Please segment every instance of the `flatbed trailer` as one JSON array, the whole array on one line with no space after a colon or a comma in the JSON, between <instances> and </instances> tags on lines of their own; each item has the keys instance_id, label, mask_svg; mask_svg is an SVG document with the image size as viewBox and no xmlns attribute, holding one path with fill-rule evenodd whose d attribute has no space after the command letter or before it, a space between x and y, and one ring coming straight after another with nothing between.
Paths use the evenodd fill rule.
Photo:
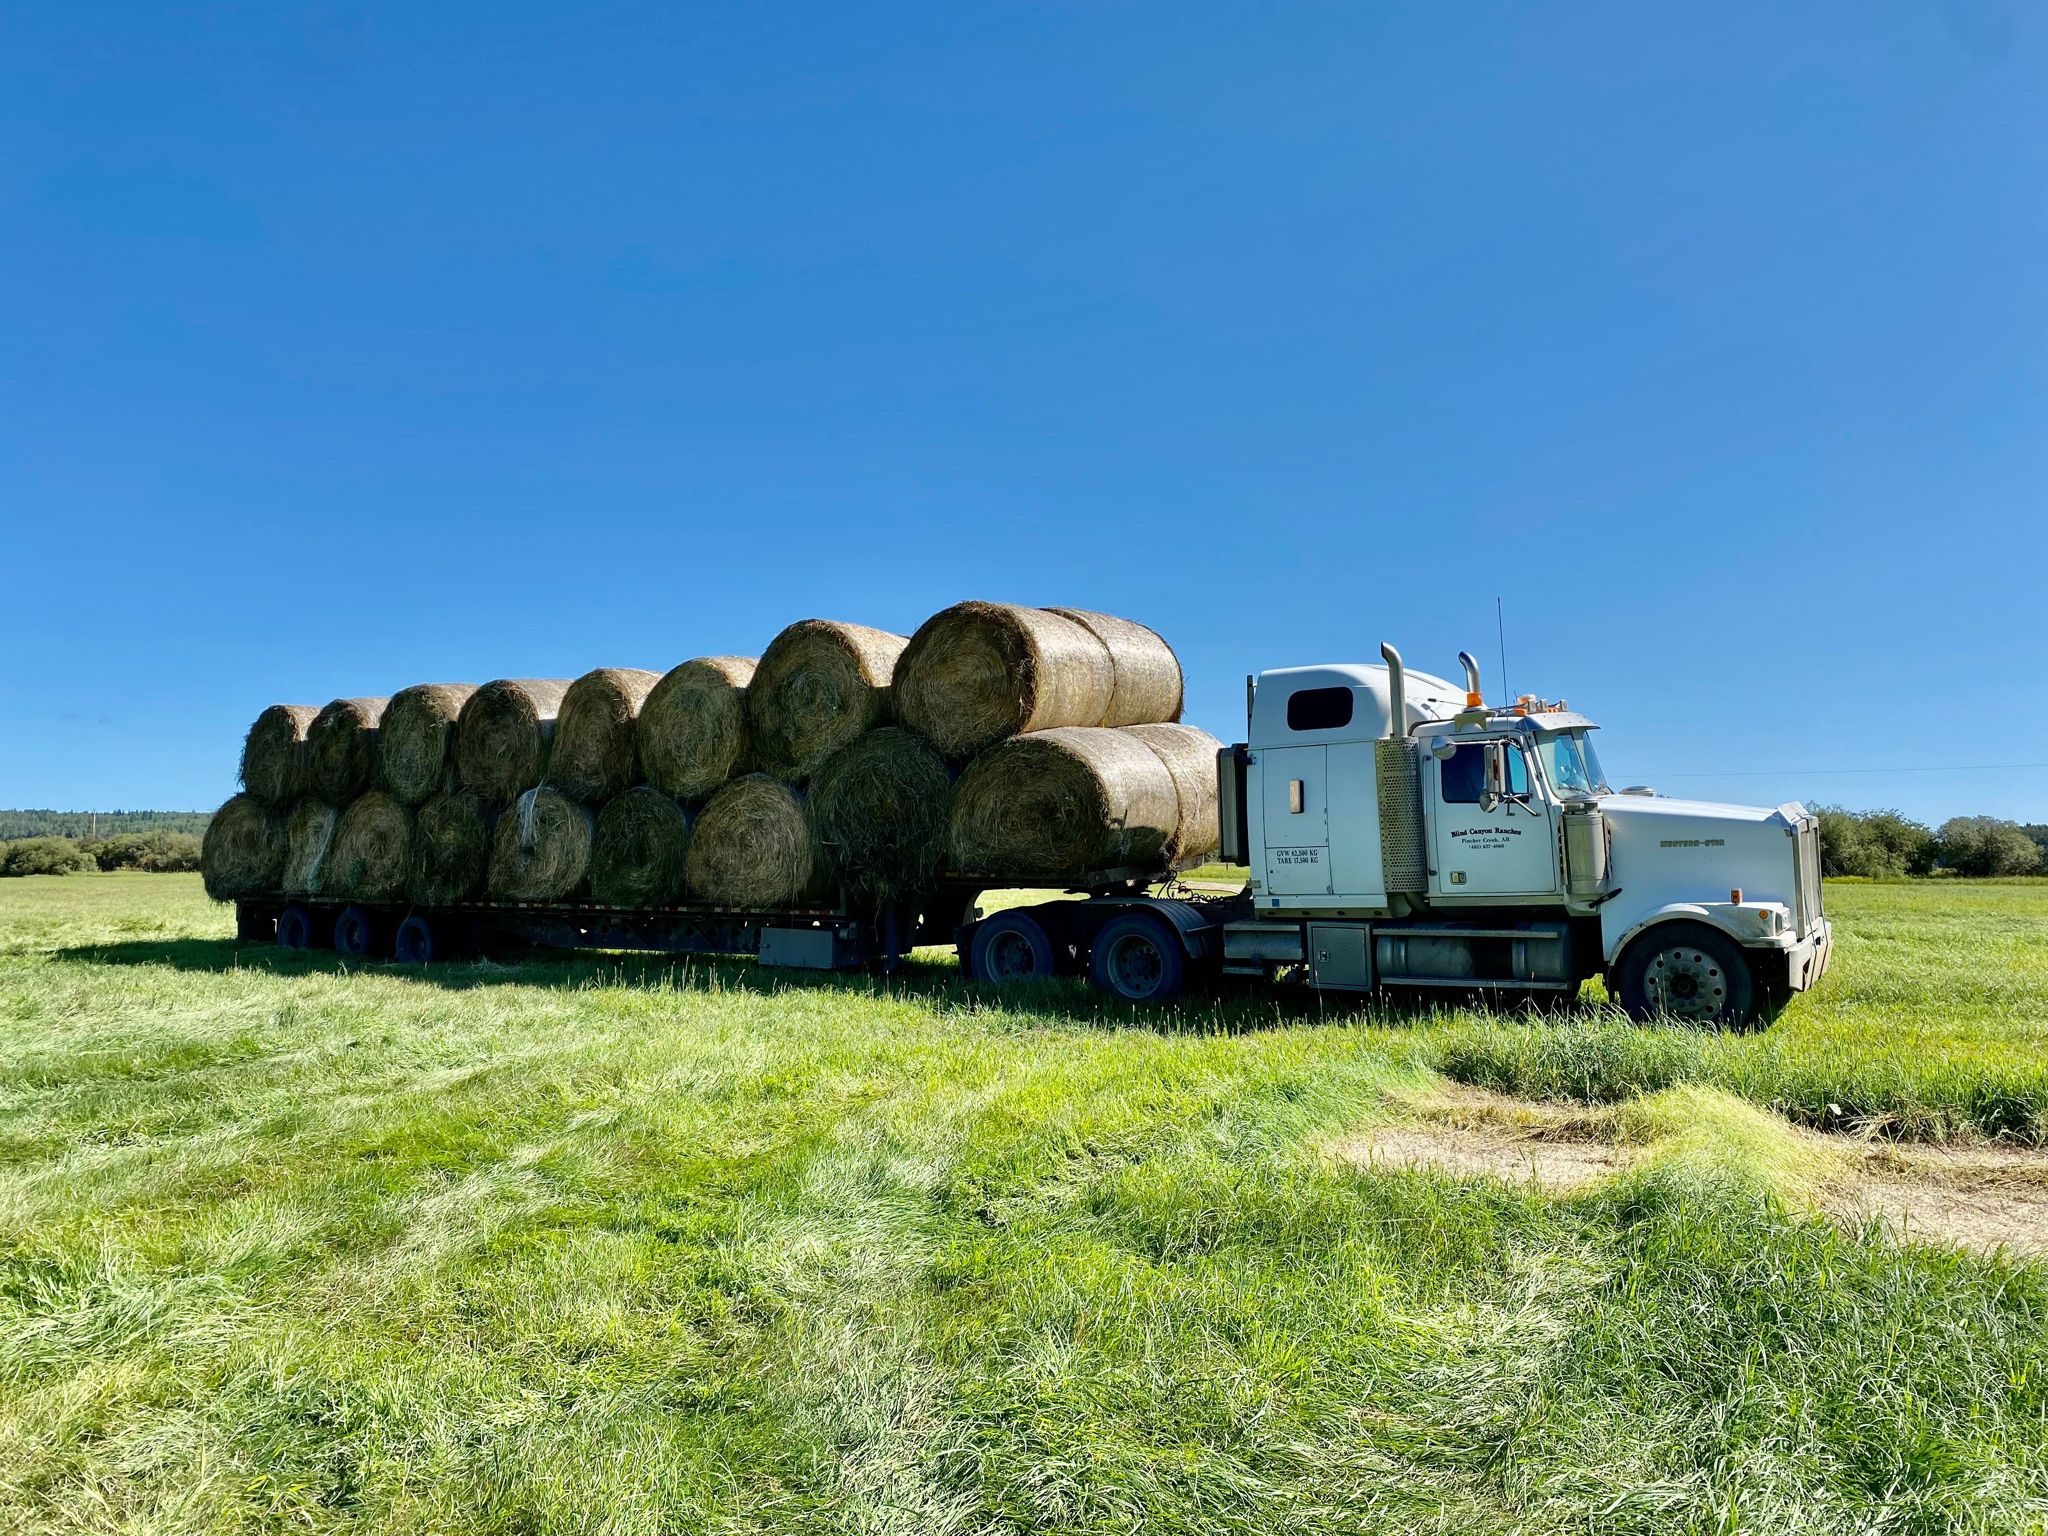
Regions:
<instances>
[{"instance_id":1,"label":"flatbed trailer","mask_svg":"<svg viewBox=\"0 0 2048 1536\"><path fill-rule=\"evenodd\" d=\"M915 903L859 901L845 894L815 903L754 910L699 903L626 907L585 900L539 903L478 900L437 906L312 895L250 897L237 902L237 937L290 949L332 949L355 958L420 963L484 956L511 946L753 956L765 965L813 970L871 966L893 973L910 949L923 945L963 945L981 915L976 904L985 891L1026 886L1109 900L1139 897L1172 871L1134 867L1099 871L1049 888L1039 881L945 874Z\"/></svg>"}]
</instances>

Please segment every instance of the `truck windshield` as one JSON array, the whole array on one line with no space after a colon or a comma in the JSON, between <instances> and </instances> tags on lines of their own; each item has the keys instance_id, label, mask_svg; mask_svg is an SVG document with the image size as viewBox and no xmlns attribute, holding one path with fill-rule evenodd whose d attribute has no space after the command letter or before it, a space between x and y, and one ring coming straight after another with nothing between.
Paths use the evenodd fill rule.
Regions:
<instances>
[{"instance_id":1,"label":"truck windshield","mask_svg":"<svg viewBox=\"0 0 2048 1536\"><path fill-rule=\"evenodd\" d=\"M1597 794L1610 792L1591 741L1584 731L1570 731L1539 738L1538 749L1547 773L1554 787L1561 793Z\"/></svg>"}]
</instances>

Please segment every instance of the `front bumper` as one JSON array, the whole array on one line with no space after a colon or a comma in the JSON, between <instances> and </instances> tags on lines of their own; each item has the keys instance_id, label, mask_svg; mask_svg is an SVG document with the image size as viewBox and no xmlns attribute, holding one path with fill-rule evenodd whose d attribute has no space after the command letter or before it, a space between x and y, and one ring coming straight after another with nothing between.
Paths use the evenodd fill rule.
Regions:
<instances>
[{"instance_id":1,"label":"front bumper","mask_svg":"<svg viewBox=\"0 0 2048 1536\"><path fill-rule=\"evenodd\" d=\"M1817 984L1827 969L1832 953L1832 924L1824 919L1806 936L1784 951L1787 965L1787 983L1791 991L1805 991Z\"/></svg>"}]
</instances>

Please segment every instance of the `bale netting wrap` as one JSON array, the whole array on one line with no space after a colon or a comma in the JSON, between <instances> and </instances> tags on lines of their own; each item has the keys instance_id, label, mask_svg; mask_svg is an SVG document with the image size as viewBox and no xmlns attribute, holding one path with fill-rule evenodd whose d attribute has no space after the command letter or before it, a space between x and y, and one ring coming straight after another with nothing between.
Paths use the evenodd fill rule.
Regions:
<instances>
[{"instance_id":1,"label":"bale netting wrap","mask_svg":"<svg viewBox=\"0 0 2048 1536\"><path fill-rule=\"evenodd\" d=\"M388 792L370 791L352 802L340 815L328 856L327 894L367 901L392 902L404 897L410 868L414 812Z\"/></svg>"},{"instance_id":2,"label":"bale netting wrap","mask_svg":"<svg viewBox=\"0 0 2048 1536\"><path fill-rule=\"evenodd\" d=\"M463 704L458 722L456 751L458 787L479 795L494 806L501 806L542 780L561 702L569 686L569 680L499 679L477 689Z\"/></svg>"},{"instance_id":3,"label":"bale netting wrap","mask_svg":"<svg viewBox=\"0 0 2048 1536\"><path fill-rule=\"evenodd\" d=\"M498 819L494 832L486 885L490 896L507 901L552 902L579 895L587 883L594 832L593 818L587 806L549 787L526 789Z\"/></svg>"},{"instance_id":4,"label":"bale netting wrap","mask_svg":"<svg viewBox=\"0 0 2048 1536\"><path fill-rule=\"evenodd\" d=\"M824 761L811 785L811 809L818 836L849 885L861 893L884 899L904 898L928 889L945 859L953 789L950 769L938 751L914 731L894 726L874 730Z\"/></svg>"},{"instance_id":5,"label":"bale netting wrap","mask_svg":"<svg viewBox=\"0 0 2048 1536\"><path fill-rule=\"evenodd\" d=\"M458 720L463 705L476 690L472 683L413 684L391 697L379 725L376 785L405 805L417 806L450 787Z\"/></svg>"},{"instance_id":6,"label":"bale netting wrap","mask_svg":"<svg viewBox=\"0 0 2048 1536\"><path fill-rule=\"evenodd\" d=\"M1173 649L1157 632L1130 619L1078 609L1054 608L1049 610L1087 628L1104 646L1112 662L1113 678L1110 700L1100 725L1117 726L1179 722L1183 705L1184 675Z\"/></svg>"},{"instance_id":7,"label":"bale netting wrap","mask_svg":"<svg viewBox=\"0 0 2048 1536\"><path fill-rule=\"evenodd\" d=\"M565 692L559 709L546 774L548 784L573 798L595 803L605 803L638 781L639 777L634 724L648 694L662 675L641 669L599 668L578 677Z\"/></svg>"},{"instance_id":8,"label":"bale netting wrap","mask_svg":"<svg viewBox=\"0 0 2048 1536\"><path fill-rule=\"evenodd\" d=\"M777 635L763 654L748 687L749 721L757 767L791 783L807 779L828 756L889 719L891 679L907 642L904 637L859 625L812 619L793 624Z\"/></svg>"},{"instance_id":9,"label":"bale netting wrap","mask_svg":"<svg viewBox=\"0 0 2048 1536\"><path fill-rule=\"evenodd\" d=\"M1142 742L1160 758L1174 781L1179 802L1176 830L1167 847L1167 857L1176 868L1197 862L1220 849L1220 823L1218 803L1218 755L1222 743L1203 730L1178 723L1158 723L1124 727L1122 733Z\"/></svg>"},{"instance_id":10,"label":"bale netting wrap","mask_svg":"<svg viewBox=\"0 0 2048 1536\"><path fill-rule=\"evenodd\" d=\"M334 807L318 799L306 798L293 807L285 823L287 850L283 873L283 889L290 895L307 896L323 894L326 888L329 856L340 812Z\"/></svg>"},{"instance_id":11,"label":"bale netting wrap","mask_svg":"<svg viewBox=\"0 0 2048 1536\"><path fill-rule=\"evenodd\" d=\"M690 895L716 905L757 911L791 904L818 894L825 883L826 865L804 799L789 786L766 774L749 774L731 782L711 797L694 822L686 863L686 886Z\"/></svg>"},{"instance_id":12,"label":"bale netting wrap","mask_svg":"<svg viewBox=\"0 0 2048 1536\"><path fill-rule=\"evenodd\" d=\"M900 659L893 690L896 717L931 740L952 760L961 761L1009 736L1046 729L1169 720L1179 714L1181 688L1178 662L1155 633L1130 621L1074 610L1053 610L968 601L938 613L921 626Z\"/></svg>"},{"instance_id":13,"label":"bale netting wrap","mask_svg":"<svg viewBox=\"0 0 2048 1536\"><path fill-rule=\"evenodd\" d=\"M636 737L642 771L647 783L680 800L694 803L703 801L727 781L746 772L751 765L748 719L747 691L758 664L753 658L721 656L692 659L667 672L647 695L636 723Z\"/></svg>"},{"instance_id":14,"label":"bale netting wrap","mask_svg":"<svg viewBox=\"0 0 2048 1536\"><path fill-rule=\"evenodd\" d=\"M282 886L286 852L286 836L281 816L252 792L234 795L211 818L202 842L201 865L205 890L214 900L228 900L276 893Z\"/></svg>"},{"instance_id":15,"label":"bale netting wrap","mask_svg":"<svg viewBox=\"0 0 2048 1536\"><path fill-rule=\"evenodd\" d=\"M688 815L674 799L649 785L632 787L606 804L597 816L590 860L591 894L595 900L618 906L662 906L676 904L684 894L691 827Z\"/></svg>"},{"instance_id":16,"label":"bale netting wrap","mask_svg":"<svg viewBox=\"0 0 2048 1536\"><path fill-rule=\"evenodd\" d=\"M1170 771L1154 749L1124 731L1108 728L1062 727L1016 737L982 754L966 769L957 788L950 825L951 852L958 872L1018 880L1067 881L1110 869L1162 869L1178 827L1181 802Z\"/></svg>"},{"instance_id":17,"label":"bale netting wrap","mask_svg":"<svg viewBox=\"0 0 2048 1536\"><path fill-rule=\"evenodd\" d=\"M417 811L411 842L406 894L415 903L431 907L452 905L473 899L481 892L488 869L491 847L490 812L481 797L451 790L429 798Z\"/></svg>"},{"instance_id":18,"label":"bale netting wrap","mask_svg":"<svg viewBox=\"0 0 2048 1536\"><path fill-rule=\"evenodd\" d=\"M274 809L283 809L306 791L306 734L320 710L313 706L279 704L268 707L258 716L245 737L239 775L245 790L258 801Z\"/></svg>"},{"instance_id":19,"label":"bale netting wrap","mask_svg":"<svg viewBox=\"0 0 2048 1536\"><path fill-rule=\"evenodd\" d=\"M382 698L337 699L322 709L307 731L308 790L314 796L335 806L345 805L369 786L376 766L379 725L388 701Z\"/></svg>"}]
</instances>

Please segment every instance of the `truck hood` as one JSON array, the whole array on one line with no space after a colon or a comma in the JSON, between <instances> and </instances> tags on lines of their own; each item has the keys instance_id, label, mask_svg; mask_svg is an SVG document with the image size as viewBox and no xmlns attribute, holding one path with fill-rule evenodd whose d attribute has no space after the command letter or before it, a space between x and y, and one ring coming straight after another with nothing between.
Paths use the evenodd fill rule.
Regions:
<instances>
[{"instance_id":1,"label":"truck hood","mask_svg":"<svg viewBox=\"0 0 2048 1536\"><path fill-rule=\"evenodd\" d=\"M1801 932L1819 919L1818 855L1809 813L1796 802L1769 808L1657 797L1607 795L1598 801L1609 832L1610 878L1622 891L1611 912L1603 911L1603 924L1625 921L1625 914L1647 915L1668 904L1726 902L1737 888L1748 902L1781 903L1794 913Z\"/></svg>"}]
</instances>

